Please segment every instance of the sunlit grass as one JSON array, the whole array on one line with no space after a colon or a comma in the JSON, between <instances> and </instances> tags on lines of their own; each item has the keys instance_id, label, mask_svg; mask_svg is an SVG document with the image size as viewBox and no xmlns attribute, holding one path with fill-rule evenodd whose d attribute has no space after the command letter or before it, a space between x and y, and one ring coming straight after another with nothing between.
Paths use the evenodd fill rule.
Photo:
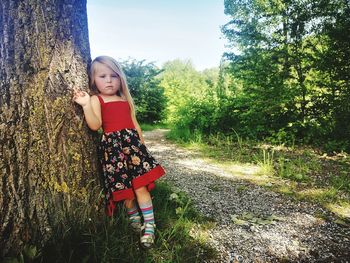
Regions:
<instances>
[{"instance_id":1,"label":"sunlit grass","mask_svg":"<svg viewBox=\"0 0 350 263\"><path fill-rule=\"evenodd\" d=\"M161 122L159 122L154 124L140 123L140 128L141 126L142 131L150 131L158 128L167 129L169 128L169 125L165 123Z\"/></svg>"},{"instance_id":2,"label":"sunlit grass","mask_svg":"<svg viewBox=\"0 0 350 263\"><path fill-rule=\"evenodd\" d=\"M181 131L173 130L168 133L167 138L188 149L198 154L198 158L205 158L209 163L213 163L220 167L233 178L239 178L289 196L297 200L305 200L323 205L324 207L342 217L350 218L347 207L350 207L350 171L349 158L347 154L343 153L339 162L335 162L333 157L330 161L323 155L321 156L310 148L298 146L294 146L290 148L280 145L274 145L262 142L257 142L249 140L245 140L236 133L227 136L219 133L214 135L205 136L194 133L192 137L188 131ZM181 138L182 133L187 135ZM325 171L325 167L331 171Z\"/></svg>"},{"instance_id":3,"label":"sunlit grass","mask_svg":"<svg viewBox=\"0 0 350 263\"><path fill-rule=\"evenodd\" d=\"M349 219L350 217L350 203L346 201L341 201L337 203L327 203L326 206L329 210L335 213L335 214L342 215L343 218ZM347 225L350 226L350 223L348 219Z\"/></svg>"},{"instance_id":4,"label":"sunlit grass","mask_svg":"<svg viewBox=\"0 0 350 263\"><path fill-rule=\"evenodd\" d=\"M257 164L260 168L259 172L256 174L268 175L272 176L275 174L274 163L274 151L271 151L271 152L264 149L262 149L262 153L259 155L254 155L254 159Z\"/></svg>"},{"instance_id":5,"label":"sunlit grass","mask_svg":"<svg viewBox=\"0 0 350 263\"><path fill-rule=\"evenodd\" d=\"M311 188L305 189L298 191L297 196L302 199L304 199L316 201L323 203L327 203L336 201L338 192L335 188L329 187L331 188L323 188L325 189L319 188Z\"/></svg>"}]
</instances>

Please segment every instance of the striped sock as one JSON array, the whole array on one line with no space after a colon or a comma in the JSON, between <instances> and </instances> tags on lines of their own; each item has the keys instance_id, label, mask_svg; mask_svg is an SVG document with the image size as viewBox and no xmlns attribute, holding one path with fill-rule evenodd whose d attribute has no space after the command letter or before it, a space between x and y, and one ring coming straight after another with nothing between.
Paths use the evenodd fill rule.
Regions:
<instances>
[{"instance_id":1,"label":"striped sock","mask_svg":"<svg viewBox=\"0 0 350 263\"><path fill-rule=\"evenodd\" d=\"M132 208L127 208L127 214L128 214L131 221L132 222L141 222L141 218L137 207L134 201L133 204L134 204Z\"/></svg>"},{"instance_id":2,"label":"striped sock","mask_svg":"<svg viewBox=\"0 0 350 263\"><path fill-rule=\"evenodd\" d=\"M145 203L139 204L144 218L144 223L155 223L153 209L152 200L150 199L149 201ZM145 229L144 235L154 235L154 233L155 231L153 226L147 226Z\"/></svg>"}]
</instances>

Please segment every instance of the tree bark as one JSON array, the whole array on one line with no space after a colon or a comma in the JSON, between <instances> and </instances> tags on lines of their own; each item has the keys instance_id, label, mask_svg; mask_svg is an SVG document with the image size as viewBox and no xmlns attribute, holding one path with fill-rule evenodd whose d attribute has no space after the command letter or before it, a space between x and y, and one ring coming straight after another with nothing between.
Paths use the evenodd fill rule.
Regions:
<instances>
[{"instance_id":1,"label":"tree bark","mask_svg":"<svg viewBox=\"0 0 350 263\"><path fill-rule=\"evenodd\" d=\"M87 72L90 61L86 6L86 0L47 0L43 1L31 0L1 0L0 6L0 157L0 256L16 254L21 251L25 244L32 244L41 247L55 234L68 228L67 221L79 217L78 213L82 213L81 208L91 206L88 202L96 199L97 192L95 137L88 129L84 122L81 108L72 101L72 86L87 88L88 82Z\"/></svg>"}]
</instances>

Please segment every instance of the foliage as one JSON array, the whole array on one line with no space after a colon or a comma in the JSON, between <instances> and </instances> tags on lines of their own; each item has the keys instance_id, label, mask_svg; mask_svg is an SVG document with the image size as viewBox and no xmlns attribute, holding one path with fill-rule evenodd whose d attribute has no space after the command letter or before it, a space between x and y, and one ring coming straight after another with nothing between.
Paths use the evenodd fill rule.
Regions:
<instances>
[{"instance_id":1,"label":"foliage","mask_svg":"<svg viewBox=\"0 0 350 263\"><path fill-rule=\"evenodd\" d=\"M211 133L216 127L214 112L217 107L217 101L215 98L215 90L213 85L216 85L218 72L216 69L207 70L202 73L196 71L190 61L184 61L176 60L165 63L163 68L164 70L160 76L161 82L160 84L164 89L167 100L167 122L172 124L176 129L192 131L197 130L203 133Z\"/></svg>"},{"instance_id":2,"label":"foliage","mask_svg":"<svg viewBox=\"0 0 350 263\"><path fill-rule=\"evenodd\" d=\"M219 68L199 72L194 69L190 61L170 61L164 65L160 84L164 89L164 93L167 99L166 120L173 128L173 132L185 140L191 140L195 137L221 132L229 136L239 135L243 138L262 140L266 139L273 143L288 145L304 143L322 147L329 152L350 150L350 32L349 4L339 0L330 2L300 1L244 1L226 0L225 5L225 12L232 20L222 27L222 31L233 48L231 52L226 52Z\"/></svg>"},{"instance_id":3,"label":"foliage","mask_svg":"<svg viewBox=\"0 0 350 263\"><path fill-rule=\"evenodd\" d=\"M132 96L135 102L137 111L137 115L139 122L148 123L154 123L163 119L164 117L164 111L166 104L166 102L163 89L159 86L160 82L157 76L163 71L159 69L152 63L145 64L145 60L138 61L133 59L132 61L131 59L126 61L121 62L124 71L127 77L128 85Z\"/></svg>"},{"instance_id":4,"label":"foliage","mask_svg":"<svg viewBox=\"0 0 350 263\"><path fill-rule=\"evenodd\" d=\"M293 143L297 140L305 143L324 144L324 141L331 141L330 149L345 150L350 148L348 141L350 137L350 99L349 95L350 83L349 59L350 55L350 41L349 36L350 20L348 15L350 7L347 1L323 1L319 2L311 1L240 1L226 0L225 5L225 13L231 17L231 21L222 27L222 31L235 49L235 52L226 52L225 57L230 64L228 71L240 84L242 88L235 98L235 118L238 122L236 129L243 135L256 138L264 138L268 137L288 143Z\"/></svg>"}]
</instances>

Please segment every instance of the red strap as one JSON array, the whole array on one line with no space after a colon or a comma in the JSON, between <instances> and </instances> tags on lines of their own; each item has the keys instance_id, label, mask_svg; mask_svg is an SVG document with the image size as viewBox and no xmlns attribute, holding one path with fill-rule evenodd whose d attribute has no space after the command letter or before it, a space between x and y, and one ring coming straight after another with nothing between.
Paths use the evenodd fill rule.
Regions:
<instances>
[{"instance_id":1,"label":"red strap","mask_svg":"<svg viewBox=\"0 0 350 263\"><path fill-rule=\"evenodd\" d=\"M99 100L101 105L105 104L104 103L104 102L101 96L97 95L97 96Z\"/></svg>"}]
</instances>

